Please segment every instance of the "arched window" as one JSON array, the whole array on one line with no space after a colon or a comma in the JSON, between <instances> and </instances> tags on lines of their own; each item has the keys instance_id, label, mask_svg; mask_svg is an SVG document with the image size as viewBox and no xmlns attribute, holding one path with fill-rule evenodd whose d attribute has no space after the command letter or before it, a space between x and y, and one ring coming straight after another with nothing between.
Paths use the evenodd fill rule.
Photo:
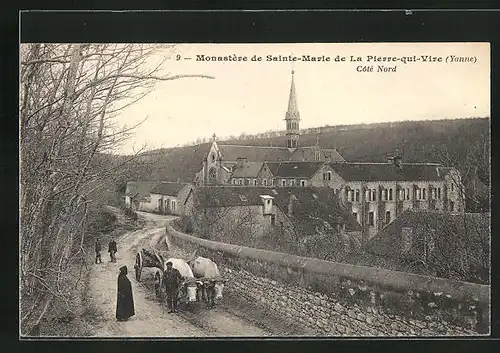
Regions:
<instances>
[{"instance_id":1,"label":"arched window","mask_svg":"<svg viewBox=\"0 0 500 353\"><path fill-rule=\"evenodd\" d=\"M215 157L216 159L215 154L216 153L212 153L211 156L211 161L214 162L215 162Z\"/></svg>"},{"instance_id":2,"label":"arched window","mask_svg":"<svg viewBox=\"0 0 500 353\"><path fill-rule=\"evenodd\" d=\"M210 182L215 182L217 175L216 170L213 166L211 169L210 167L209 174L209 178Z\"/></svg>"}]
</instances>

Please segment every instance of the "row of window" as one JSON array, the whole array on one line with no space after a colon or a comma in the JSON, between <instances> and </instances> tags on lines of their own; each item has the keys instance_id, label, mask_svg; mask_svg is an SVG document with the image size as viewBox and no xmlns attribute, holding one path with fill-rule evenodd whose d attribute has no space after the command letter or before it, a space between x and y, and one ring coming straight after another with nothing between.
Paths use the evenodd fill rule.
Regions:
<instances>
[{"instance_id":1,"label":"row of window","mask_svg":"<svg viewBox=\"0 0 500 353\"><path fill-rule=\"evenodd\" d=\"M372 211L371 210L368 214L368 225L371 226L375 226L375 213ZM385 214L385 221L386 223L390 223L391 221L391 213L390 211L386 211ZM358 218L358 214L357 212L353 212L352 214L355 219L359 222L360 221Z\"/></svg>"},{"instance_id":2,"label":"row of window","mask_svg":"<svg viewBox=\"0 0 500 353\"><path fill-rule=\"evenodd\" d=\"M167 209L169 208L169 203L170 205L170 209L173 211L175 211L176 207L176 203L175 200L171 200L165 199L164 202L164 208ZM161 205L162 201L160 198L158 201L158 207L161 208Z\"/></svg>"},{"instance_id":3,"label":"row of window","mask_svg":"<svg viewBox=\"0 0 500 353\"><path fill-rule=\"evenodd\" d=\"M297 130L299 129L299 125L298 122L292 121L293 122L287 121L286 126L288 131L289 130Z\"/></svg>"},{"instance_id":4,"label":"row of window","mask_svg":"<svg viewBox=\"0 0 500 353\"><path fill-rule=\"evenodd\" d=\"M233 185L256 186L274 186L274 179L270 179L270 182L266 179L260 179L262 180L254 179L235 178L231 180ZM285 187L290 186L299 186L303 187L307 186L307 180L285 179L281 179L278 185Z\"/></svg>"},{"instance_id":5,"label":"row of window","mask_svg":"<svg viewBox=\"0 0 500 353\"><path fill-rule=\"evenodd\" d=\"M380 190L379 199L386 201L392 201L394 198L393 192L393 188L389 188ZM347 199L354 203L354 201L359 202L360 200L360 189L348 190ZM426 200L428 195L426 188L417 188L415 192L414 198L418 200ZM377 194L378 194L376 189L369 189L365 191L365 200L372 201L377 201ZM409 200L411 193L410 188L404 188L399 190L399 200ZM432 188L430 196L431 199L441 199L441 188Z\"/></svg>"}]
</instances>

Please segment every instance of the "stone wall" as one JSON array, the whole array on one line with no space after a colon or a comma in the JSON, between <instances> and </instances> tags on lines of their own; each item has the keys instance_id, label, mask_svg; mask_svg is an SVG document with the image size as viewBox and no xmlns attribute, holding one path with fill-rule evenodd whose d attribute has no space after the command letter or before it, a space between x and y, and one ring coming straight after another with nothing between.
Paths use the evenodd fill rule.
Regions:
<instances>
[{"instance_id":1,"label":"stone wall","mask_svg":"<svg viewBox=\"0 0 500 353\"><path fill-rule=\"evenodd\" d=\"M167 227L168 240L190 252L196 249L198 255L213 259L219 266L223 276L228 279L225 291L258 303L279 314L285 319L301 323L313 335L370 336L428 336L451 335L477 335L489 333L489 286L454 281L373 268L336 263L275 252L209 241L184 234Z\"/></svg>"}]
</instances>

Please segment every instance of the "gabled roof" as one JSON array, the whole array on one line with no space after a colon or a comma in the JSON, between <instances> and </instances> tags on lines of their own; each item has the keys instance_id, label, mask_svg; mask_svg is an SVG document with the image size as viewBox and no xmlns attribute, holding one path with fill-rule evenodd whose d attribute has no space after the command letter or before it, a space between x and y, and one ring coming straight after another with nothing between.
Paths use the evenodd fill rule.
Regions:
<instances>
[{"instance_id":1,"label":"gabled roof","mask_svg":"<svg viewBox=\"0 0 500 353\"><path fill-rule=\"evenodd\" d=\"M297 222L298 225L306 230L310 230L313 225L323 225L322 219L332 225L339 224L346 224L346 229L351 230L359 230L362 228L349 211L343 207L331 188L314 188L310 187L296 188L276 188L274 189L262 187L207 187L196 189L195 205L199 205L201 202L210 207L258 206L263 204L261 196L266 195L274 198L274 204L281 209L283 213L287 214L289 201L293 195L296 199L294 205L291 220Z\"/></svg>"},{"instance_id":2,"label":"gabled roof","mask_svg":"<svg viewBox=\"0 0 500 353\"><path fill-rule=\"evenodd\" d=\"M402 163L401 168L391 163L330 163L331 167L346 181L434 181L444 180L445 175L453 168L439 166L434 164L418 164Z\"/></svg>"},{"instance_id":3,"label":"gabled roof","mask_svg":"<svg viewBox=\"0 0 500 353\"><path fill-rule=\"evenodd\" d=\"M331 162L345 162L345 160L336 149L323 149L316 146L306 146L304 147L300 147L295 150L291 155L289 159L291 161L315 161L315 153L318 149L325 159L329 157Z\"/></svg>"},{"instance_id":4,"label":"gabled roof","mask_svg":"<svg viewBox=\"0 0 500 353\"><path fill-rule=\"evenodd\" d=\"M166 182L162 182L156 186L152 191L151 189L151 194L155 194L173 196L177 196L180 191L186 186L190 184L188 183Z\"/></svg>"},{"instance_id":5,"label":"gabled roof","mask_svg":"<svg viewBox=\"0 0 500 353\"><path fill-rule=\"evenodd\" d=\"M234 166L233 169L232 178L256 178L258 175L263 165L263 162L244 162L246 163L242 163L242 165L238 166Z\"/></svg>"},{"instance_id":6,"label":"gabled roof","mask_svg":"<svg viewBox=\"0 0 500 353\"><path fill-rule=\"evenodd\" d=\"M235 161L239 158L246 158L248 162L277 161L281 159L287 161L290 157L290 151L285 147L277 147L255 146L226 145L218 145L219 150L222 156L223 160L228 161Z\"/></svg>"},{"instance_id":7,"label":"gabled roof","mask_svg":"<svg viewBox=\"0 0 500 353\"><path fill-rule=\"evenodd\" d=\"M156 181L127 181L126 186L125 195L133 198L135 197L139 199L143 199L150 196L150 191L160 182Z\"/></svg>"},{"instance_id":8,"label":"gabled roof","mask_svg":"<svg viewBox=\"0 0 500 353\"><path fill-rule=\"evenodd\" d=\"M267 164L269 168L273 175L277 177L300 178L309 178L313 176L317 171L325 162L285 162L279 163L273 162L269 162L265 164Z\"/></svg>"}]
</instances>

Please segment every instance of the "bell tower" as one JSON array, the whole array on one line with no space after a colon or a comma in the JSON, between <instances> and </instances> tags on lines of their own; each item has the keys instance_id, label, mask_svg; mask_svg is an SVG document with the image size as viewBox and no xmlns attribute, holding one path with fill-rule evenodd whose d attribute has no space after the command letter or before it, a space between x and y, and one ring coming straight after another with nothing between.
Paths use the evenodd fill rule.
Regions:
<instances>
[{"instance_id":1,"label":"bell tower","mask_svg":"<svg viewBox=\"0 0 500 353\"><path fill-rule=\"evenodd\" d=\"M289 148L295 148L299 147L299 138L300 134L299 129L300 116L297 105L297 101L295 89L294 76L294 70L291 70L292 75L290 91L287 111L285 115L286 126L287 146Z\"/></svg>"}]
</instances>

